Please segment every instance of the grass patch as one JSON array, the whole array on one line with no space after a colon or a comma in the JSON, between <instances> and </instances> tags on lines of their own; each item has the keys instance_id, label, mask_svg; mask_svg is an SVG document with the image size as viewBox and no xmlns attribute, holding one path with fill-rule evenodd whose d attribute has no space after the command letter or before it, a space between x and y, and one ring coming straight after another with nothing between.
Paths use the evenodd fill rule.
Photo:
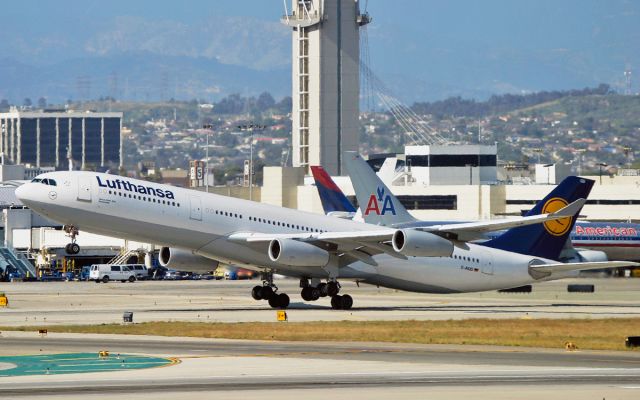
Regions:
<instances>
[{"instance_id":1,"label":"grass patch","mask_svg":"<svg viewBox=\"0 0 640 400\"><path fill-rule=\"evenodd\" d=\"M580 349L615 350L625 350L624 341L627 336L640 335L640 318L611 319L478 319L435 321L348 321L324 322L234 323L168 322L150 322L125 325L118 324L47 326L48 332L152 335L165 336L290 341L361 341L432 344L463 344L563 348L566 341L574 342ZM5 327L0 330L37 331L38 327Z\"/></svg>"}]
</instances>

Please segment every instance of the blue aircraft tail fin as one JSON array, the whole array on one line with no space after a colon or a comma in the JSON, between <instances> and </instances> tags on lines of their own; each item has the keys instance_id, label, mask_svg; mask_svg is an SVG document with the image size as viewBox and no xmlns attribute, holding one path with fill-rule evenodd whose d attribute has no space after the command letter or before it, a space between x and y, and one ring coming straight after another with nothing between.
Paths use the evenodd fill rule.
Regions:
<instances>
[{"instance_id":1,"label":"blue aircraft tail fin","mask_svg":"<svg viewBox=\"0 0 640 400\"><path fill-rule=\"evenodd\" d=\"M311 166L311 170L315 181L325 214L328 214L332 212L344 212L355 213L356 209L355 208L329 175L321 166Z\"/></svg>"},{"instance_id":2,"label":"blue aircraft tail fin","mask_svg":"<svg viewBox=\"0 0 640 400\"><path fill-rule=\"evenodd\" d=\"M580 211L579 209L574 216L538 224L512 228L496 238L483 243L485 246L517 253L557 260L571 233ZM570 176L565 179L550 193L542 200L537 203L526 215L528 216L551 213L581 198L587 198L595 181L574 176Z\"/></svg>"}]
</instances>

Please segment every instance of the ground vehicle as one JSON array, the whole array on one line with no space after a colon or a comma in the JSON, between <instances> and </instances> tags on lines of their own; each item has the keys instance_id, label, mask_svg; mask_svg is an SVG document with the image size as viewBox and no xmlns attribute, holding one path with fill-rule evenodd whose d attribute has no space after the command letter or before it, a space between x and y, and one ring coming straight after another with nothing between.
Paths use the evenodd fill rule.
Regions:
<instances>
[{"instance_id":1,"label":"ground vehicle","mask_svg":"<svg viewBox=\"0 0 640 400\"><path fill-rule=\"evenodd\" d=\"M168 280L181 280L183 279L183 275L181 271L178 271L170 269L165 272L164 277L163 279Z\"/></svg>"},{"instance_id":2,"label":"ground vehicle","mask_svg":"<svg viewBox=\"0 0 640 400\"><path fill-rule=\"evenodd\" d=\"M127 267L133 272L135 273L136 279L140 280L144 280L149 278L149 271L145 264L141 264L127 264L121 266Z\"/></svg>"},{"instance_id":3,"label":"ground vehicle","mask_svg":"<svg viewBox=\"0 0 640 400\"><path fill-rule=\"evenodd\" d=\"M129 281L133 283L136 279L136 274L126 266L120 265L98 264L91 265L90 276L90 280L94 280L97 283L101 282L106 283L112 280L119 280L123 282Z\"/></svg>"},{"instance_id":4,"label":"ground vehicle","mask_svg":"<svg viewBox=\"0 0 640 400\"><path fill-rule=\"evenodd\" d=\"M84 281L88 281L90 278L90 274L91 266L83 266L79 277L79 280Z\"/></svg>"}]
</instances>

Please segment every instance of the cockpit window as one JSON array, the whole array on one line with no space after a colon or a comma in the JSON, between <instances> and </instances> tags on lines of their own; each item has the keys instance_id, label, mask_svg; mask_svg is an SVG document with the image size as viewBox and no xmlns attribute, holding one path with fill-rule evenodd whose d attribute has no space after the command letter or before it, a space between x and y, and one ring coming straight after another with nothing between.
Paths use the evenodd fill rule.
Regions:
<instances>
[{"instance_id":1,"label":"cockpit window","mask_svg":"<svg viewBox=\"0 0 640 400\"><path fill-rule=\"evenodd\" d=\"M30 182L35 183L41 183L47 185L53 186L57 186L57 184L55 180L47 178L42 178L44 179L39 178L35 178Z\"/></svg>"}]
</instances>

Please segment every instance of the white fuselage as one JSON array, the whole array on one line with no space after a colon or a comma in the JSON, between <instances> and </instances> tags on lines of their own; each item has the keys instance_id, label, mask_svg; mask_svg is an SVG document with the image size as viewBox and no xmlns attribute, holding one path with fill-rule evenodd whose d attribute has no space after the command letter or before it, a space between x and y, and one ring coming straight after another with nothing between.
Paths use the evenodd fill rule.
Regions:
<instances>
[{"instance_id":1,"label":"white fuselage","mask_svg":"<svg viewBox=\"0 0 640 400\"><path fill-rule=\"evenodd\" d=\"M350 232L379 231L380 227L342 219L181 188L106 174L79 171L46 173L38 177L55 180L56 186L39 182L28 183L17 189L16 194L23 203L35 211L63 224L75 226L85 231L191 250L197 254L223 262L257 270L270 269L277 273L295 277L356 279L368 283L409 291L439 293L482 291L523 285L537 281L528 274L528 267L534 258L540 263L552 263L552 261L457 241L452 257L412 257L402 259L383 254L373 256L377 267L358 260L341 267L336 273L335 268L285 266L271 260L268 255L268 242L251 243L228 240L229 236L236 233Z\"/></svg>"}]
</instances>

